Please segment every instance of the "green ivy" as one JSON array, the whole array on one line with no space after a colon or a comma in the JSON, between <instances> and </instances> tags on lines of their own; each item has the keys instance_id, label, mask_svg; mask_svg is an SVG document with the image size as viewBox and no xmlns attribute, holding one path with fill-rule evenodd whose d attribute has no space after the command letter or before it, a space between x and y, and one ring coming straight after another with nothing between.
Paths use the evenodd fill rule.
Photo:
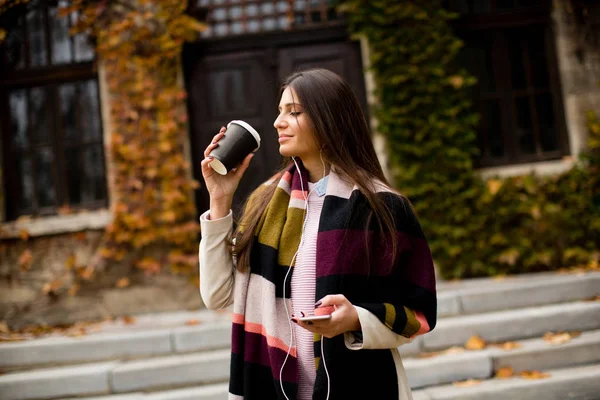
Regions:
<instances>
[{"instance_id":1,"label":"green ivy","mask_svg":"<svg viewBox=\"0 0 600 400\"><path fill-rule=\"evenodd\" d=\"M448 22L457 15L442 8L440 0L421 2L403 0L345 0L338 8L348 16L350 33L368 38L371 53L370 64L375 77L377 104L371 111L378 120L378 131L387 138L391 171L398 189L412 199L440 271L445 278L471 277L553 269L587 262L598 257L600 234L600 207L598 201L598 139L600 135L597 120L590 114L590 151L587 157L563 175L544 178L532 176L483 181L474 169L473 160L478 154L476 135L478 116L473 110L468 90L477 80L454 61L463 44L454 34Z\"/></svg>"}]
</instances>

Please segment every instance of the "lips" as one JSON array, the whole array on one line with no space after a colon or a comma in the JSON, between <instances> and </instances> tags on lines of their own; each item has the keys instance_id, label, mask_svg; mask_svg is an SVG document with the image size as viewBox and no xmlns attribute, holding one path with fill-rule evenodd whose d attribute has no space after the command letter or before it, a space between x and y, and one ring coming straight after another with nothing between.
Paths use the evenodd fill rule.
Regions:
<instances>
[{"instance_id":1,"label":"lips","mask_svg":"<svg viewBox=\"0 0 600 400\"><path fill-rule=\"evenodd\" d=\"M280 134L279 137L278 141L281 143L282 142L287 140L291 138L293 136L284 135Z\"/></svg>"}]
</instances>

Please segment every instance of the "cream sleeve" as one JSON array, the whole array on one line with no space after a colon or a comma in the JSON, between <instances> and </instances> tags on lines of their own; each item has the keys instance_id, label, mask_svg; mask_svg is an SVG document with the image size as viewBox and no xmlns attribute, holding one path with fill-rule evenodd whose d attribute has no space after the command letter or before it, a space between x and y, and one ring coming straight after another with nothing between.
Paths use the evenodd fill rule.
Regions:
<instances>
[{"instance_id":1,"label":"cream sleeve","mask_svg":"<svg viewBox=\"0 0 600 400\"><path fill-rule=\"evenodd\" d=\"M412 342L412 340L401 335L397 334L387 327L373 314L369 311L363 308L355 306L361 326L361 334L357 335L351 332L344 333L344 339L346 347L351 350L372 349L387 349L396 348L402 345Z\"/></svg>"},{"instance_id":2,"label":"cream sleeve","mask_svg":"<svg viewBox=\"0 0 600 400\"><path fill-rule=\"evenodd\" d=\"M209 211L207 211L200 216L201 230L202 236L199 247L200 289L201 296L207 308L212 309L219 309L227 307L233 303L234 294L233 291L235 279L235 267L233 258L228 248L227 239L231 236L233 227L233 218L231 210L226 217L213 220L209 219Z\"/></svg>"}]
</instances>

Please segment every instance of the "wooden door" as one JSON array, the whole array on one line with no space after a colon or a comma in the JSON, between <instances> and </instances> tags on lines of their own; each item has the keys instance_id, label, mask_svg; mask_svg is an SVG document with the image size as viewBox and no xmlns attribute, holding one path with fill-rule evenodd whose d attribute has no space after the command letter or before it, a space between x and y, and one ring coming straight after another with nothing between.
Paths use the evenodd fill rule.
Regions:
<instances>
[{"instance_id":1,"label":"wooden door","mask_svg":"<svg viewBox=\"0 0 600 400\"><path fill-rule=\"evenodd\" d=\"M197 64L191 73L190 79L193 84L188 88L190 96L189 109L192 133L191 138L195 177L203 184L200 164L204 150L222 126L226 126L230 120L244 120L254 127L261 136L261 145L237 191L234 200L234 210L237 210L247 195L279 167L278 144L272 123L275 119L277 82L266 65L262 52L243 52L223 55L206 56ZM209 207L209 195L202 187L197 195L197 206L200 214Z\"/></svg>"}]
</instances>

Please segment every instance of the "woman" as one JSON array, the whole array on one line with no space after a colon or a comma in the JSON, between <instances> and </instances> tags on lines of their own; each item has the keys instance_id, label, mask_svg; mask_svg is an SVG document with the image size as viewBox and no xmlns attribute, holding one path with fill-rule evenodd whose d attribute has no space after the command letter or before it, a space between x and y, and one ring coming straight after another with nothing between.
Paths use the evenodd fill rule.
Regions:
<instances>
[{"instance_id":1,"label":"woman","mask_svg":"<svg viewBox=\"0 0 600 400\"><path fill-rule=\"evenodd\" d=\"M202 238L200 245L200 291L207 308L222 308L233 304L233 318L230 399L410 399L411 395L397 347L432 329L436 322L436 301L433 263L429 248L408 200L390 189L376 155L366 121L352 90L338 75L323 69L314 69L290 75L283 84L278 116L274 123L279 136L280 152L287 160L285 167L249 197L241 220L234 233L231 209L233 195L253 155L249 155L236 170L224 176L216 174L209 166L210 154L223 136L223 127L206 149L202 170L210 198L210 209L201 216ZM301 322L297 317L334 306L329 320Z\"/></svg>"}]
</instances>

